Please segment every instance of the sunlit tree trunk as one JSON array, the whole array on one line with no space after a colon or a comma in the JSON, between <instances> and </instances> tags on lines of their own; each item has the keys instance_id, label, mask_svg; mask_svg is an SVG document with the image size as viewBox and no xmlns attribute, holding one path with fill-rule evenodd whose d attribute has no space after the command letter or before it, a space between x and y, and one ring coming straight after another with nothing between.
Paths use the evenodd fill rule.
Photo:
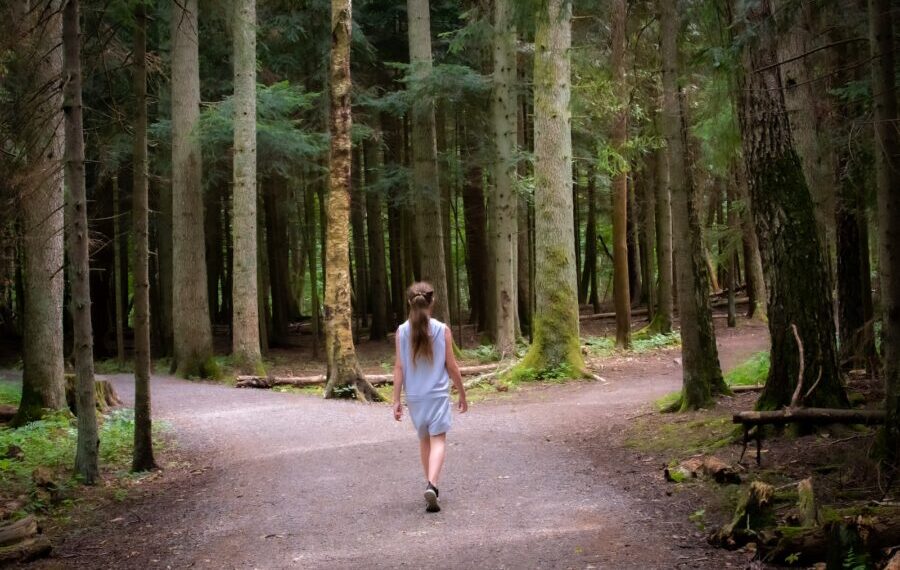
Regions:
<instances>
[{"instance_id":1,"label":"sunlit tree trunk","mask_svg":"<svg viewBox=\"0 0 900 570\"><path fill-rule=\"evenodd\" d=\"M674 257L676 272L682 351L683 385L681 398L677 405L681 410L696 409L709 405L715 395L727 391L720 368L709 300L709 280L706 270L696 201L697 197L686 161L686 134L678 84L678 45L677 41L678 19L674 4L666 0L658 0L660 15L663 88L662 129L667 143L667 157L671 198Z\"/></svg>"},{"instance_id":2,"label":"sunlit tree trunk","mask_svg":"<svg viewBox=\"0 0 900 570\"><path fill-rule=\"evenodd\" d=\"M414 205L416 212L417 232L419 236L422 272L420 279L431 283L435 293L434 318L449 323L448 296L442 221L441 216L437 161L434 101L429 97L422 97L412 105L412 184L414 192ZM432 73L432 55L429 0L407 0L409 52L413 79L420 83Z\"/></svg>"},{"instance_id":3,"label":"sunlit tree trunk","mask_svg":"<svg viewBox=\"0 0 900 570\"><path fill-rule=\"evenodd\" d=\"M132 203L134 236L134 324L135 420L132 471L146 471L156 468L153 449L150 384L151 366L150 316L149 231L149 214L147 140L147 79L146 46L147 16L144 0L140 0L135 7L134 64L134 82L135 102L133 164L134 177Z\"/></svg>"},{"instance_id":4,"label":"sunlit tree trunk","mask_svg":"<svg viewBox=\"0 0 900 570\"><path fill-rule=\"evenodd\" d=\"M256 0L236 0L233 7L234 97L233 213L232 318L232 354L235 366L241 371L252 372L261 367L257 281L257 206L256 94Z\"/></svg>"},{"instance_id":5,"label":"sunlit tree trunk","mask_svg":"<svg viewBox=\"0 0 900 570\"><path fill-rule=\"evenodd\" d=\"M325 390L325 398L354 396L372 400L381 400L380 396L362 375L357 361L352 334L352 307L349 270L351 155L351 87L350 64L351 0L331 0L331 34L330 81L329 85L331 150L330 155L330 182L327 207L327 244L325 301L326 355L328 366L328 378Z\"/></svg>"},{"instance_id":6,"label":"sunlit tree trunk","mask_svg":"<svg viewBox=\"0 0 900 570\"><path fill-rule=\"evenodd\" d=\"M73 351L76 379L75 389L78 433L76 446L75 471L85 484L94 485L99 477L99 438L96 415L93 358L93 344L90 307L91 303L89 269L89 231L87 219L83 126L80 17L78 0L67 0L63 13L64 85L63 109L65 116L65 175L67 190L66 210L68 234L67 239L68 274L70 280L71 294L70 306L73 325Z\"/></svg>"},{"instance_id":7,"label":"sunlit tree trunk","mask_svg":"<svg viewBox=\"0 0 900 570\"><path fill-rule=\"evenodd\" d=\"M172 155L173 324L176 373L183 377L199 376L204 377L213 373L210 362L213 352L207 289L202 184L202 162L199 135L199 110L200 101L197 0L174 0L172 14Z\"/></svg>"},{"instance_id":8,"label":"sunlit tree trunk","mask_svg":"<svg viewBox=\"0 0 900 570\"><path fill-rule=\"evenodd\" d=\"M628 168L623 164L612 180L613 210L612 214L613 236L613 250L614 266L613 289L616 318L616 347L627 348L631 343L631 304L629 274L628 243ZM617 111L610 143L619 155L624 155L627 142L627 117L628 113L627 92L624 73L626 11L625 0L612 0L612 51L611 62L613 82L617 90L617 104L622 107Z\"/></svg>"},{"instance_id":9,"label":"sunlit tree trunk","mask_svg":"<svg viewBox=\"0 0 900 570\"><path fill-rule=\"evenodd\" d=\"M879 240L879 262L882 297L883 372L885 380L885 406L887 418L882 439L888 460L895 463L900 457L900 141L897 129L898 114L895 72L894 33L891 11L891 0L869 0L870 43L873 60L872 70L875 99L875 118Z\"/></svg>"},{"instance_id":10,"label":"sunlit tree trunk","mask_svg":"<svg viewBox=\"0 0 900 570\"><path fill-rule=\"evenodd\" d=\"M516 261L518 249L518 196L515 188L516 174L517 99L514 90L517 71L516 62L516 30L513 23L512 7L509 0L495 0L493 8L494 26L493 46L494 88L491 107L494 144L494 189L491 230L493 256L495 325L494 339L498 350L501 354L510 355L514 353L516 337L516 314L517 310Z\"/></svg>"},{"instance_id":11,"label":"sunlit tree trunk","mask_svg":"<svg viewBox=\"0 0 900 570\"><path fill-rule=\"evenodd\" d=\"M535 289L536 299L533 326L533 342L523 361L511 374L529 370L539 375L552 371L580 375L585 371L580 346L576 271L574 261L574 244L572 206L572 158L570 104L571 79L569 53L571 46L571 3L566 0L548 0L536 14L534 67L535 159Z\"/></svg>"},{"instance_id":12,"label":"sunlit tree trunk","mask_svg":"<svg viewBox=\"0 0 900 570\"><path fill-rule=\"evenodd\" d=\"M758 36L744 48L744 73L740 83L740 117L744 156L748 173L753 215L760 243L768 293L768 313L771 342L771 365L765 388L757 405L765 410L790 405L798 380L801 352L794 337L794 326L802 342L805 374L803 394L816 386L804 404L821 407L844 407L847 403L837 364L831 282L823 247L814 216L814 206L803 171L802 164L795 150L785 104L781 77L775 64L777 60L770 0L764 0L748 9L745 16L747 25L752 26Z\"/></svg>"},{"instance_id":13,"label":"sunlit tree trunk","mask_svg":"<svg viewBox=\"0 0 900 570\"><path fill-rule=\"evenodd\" d=\"M14 424L21 425L39 418L43 409L66 409L63 361L63 265L64 261L63 168L64 129L62 114L62 97L59 86L63 63L61 1L47 0L42 7L35 6L29 11L26 1L23 13L41 17L41 21L28 21L34 28L27 41L37 44L30 47L41 58L33 64L36 76L34 84L42 91L34 95L39 104L34 114L38 122L29 141L29 182L23 189L19 202L23 240L23 257L22 280L24 301L22 308L23 334L23 381L21 402Z\"/></svg>"}]
</instances>

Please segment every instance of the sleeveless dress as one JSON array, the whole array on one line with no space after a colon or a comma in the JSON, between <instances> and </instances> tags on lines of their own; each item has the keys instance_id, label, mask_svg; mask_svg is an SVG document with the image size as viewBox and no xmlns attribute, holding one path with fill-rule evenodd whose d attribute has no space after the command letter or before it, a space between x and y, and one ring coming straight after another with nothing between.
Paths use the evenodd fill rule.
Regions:
<instances>
[{"instance_id":1,"label":"sleeveless dress","mask_svg":"<svg viewBox=\"0 0 900 570\"><path fill-rule=\"evenodd\" d=\"M452 423L450 396L450 382L446 367L446 346L445 335L446 325L435 319L430 319L429 326L433 352L433 357L430 363L425 357L419 357L414 363L412 356L411 330L409 321L404 322L398 329L401 362L403 370L403 385L410 417L420 438L436 435L449 431Z\"/></svg>"}]
</instances>

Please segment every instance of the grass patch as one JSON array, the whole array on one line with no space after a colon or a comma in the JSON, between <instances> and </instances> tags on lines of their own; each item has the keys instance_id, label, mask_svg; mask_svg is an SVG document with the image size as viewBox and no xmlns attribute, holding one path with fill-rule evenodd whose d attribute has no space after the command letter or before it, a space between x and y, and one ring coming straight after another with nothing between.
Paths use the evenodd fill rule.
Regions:
<instances>
[{"instance_id":1,"label":"grass patch","mask_svg":"<svg viewBox=\"0 0 900 570\"><path fill-rule=\"evenodd\" d=\"M0 404L16 406L20 403L21 397L21 389L20 385L8 383L4 381L0 381Z\"/></svg>"},{"instance_id":2,"label":"grass patch","mask_svg":"<svg viewBox=\"0 0 900 570\"><path fill-rule=\"evenodd\" d=\"M111 359L97 360L94 363L95 373L100 374L107 375L133 373L134 371L132 359L126 359L122 362L115 358L109 358Z\"/></svg>"},{"instance_id":3,"label":"grass patch","mask_svg":"<svg viewBox=\"0 0 900 570\"><path fill-rule=\"evenodd\" d=\"M655 425L648 420L638 423L626 442L628 446L643 452L666 453L675 458L679 458L700 453L710 453L728 445L733 441L735 430L729 415L688 421L672 422Z\"/></svg>"},{"instance_id":4,"label":"grass patch","mask_svg":"<svg viewBox=\"0 0 900 570\"><path fill-rule=\"evenodd\" d=\"M660 412L671 409L675 404L681 397L681 391L677 391L668 394L658 399L654 403L654 407Z\"/></svg>"},{"instance_id":5,"label":"grass patch","mask_svg":"<svg viewBox=\"0 0 900 570\"><path fill-rule=\"evenodd\" d=\"M755 354L725 374L725 381L730 386L759 385L764 384L768 375L770 366L770 356L768 351L763 351Z\"/></svg>"},{"instance_id":6,"label":"grass patch","mask_svg":"<svg viewBox=\"0 0 900 570\"><path fill-rule=\"evenodd\" d=\"M465 361L477 361L482 364L487 364L500 361L501 355L494 345L488 344L477 346L476 348L464 349L460 351L460 358Z\"/></svg>"}]
</instances>

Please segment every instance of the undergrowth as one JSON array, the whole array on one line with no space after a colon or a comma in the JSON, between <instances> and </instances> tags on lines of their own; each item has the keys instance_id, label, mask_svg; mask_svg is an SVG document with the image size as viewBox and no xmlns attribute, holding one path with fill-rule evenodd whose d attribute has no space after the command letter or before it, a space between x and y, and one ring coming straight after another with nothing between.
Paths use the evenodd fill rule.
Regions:
<instances>
[{"instance_id":1,"label":"undergrowth","mask_svg":"<svg viewBox=\"0 0 900 570\"><path fill-rule=\"evenodd\" d=\"M612 356L618 353L644 354L658 350L680 346L681 342L680 335L677 331L664 334L633 334L631 348L625 351L616 350L614 337L589 337L584 340L584 345L593 356Z\"/></svg>"},{"instance_id":2,"label":"undergrowth","mask_svg":"<svg viewBox=\"0 0 900 570\"><path fill-rule=\"evenodd\" d=\"M762 351L755 354L725 374L725 381L730 386L757 385L764 384L768 375L770 366L770 356L768 351Z\"/></svg>"}]
</instances>

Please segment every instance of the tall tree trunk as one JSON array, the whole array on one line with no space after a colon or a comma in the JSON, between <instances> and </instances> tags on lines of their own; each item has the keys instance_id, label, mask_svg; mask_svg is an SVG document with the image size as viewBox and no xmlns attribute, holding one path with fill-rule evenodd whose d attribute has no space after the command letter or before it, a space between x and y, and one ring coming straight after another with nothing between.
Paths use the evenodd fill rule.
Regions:
<instances>
[{"instance_id":1,"label":"tall tree trunk","mask_svg":"<svg viewBox=\"0 0 900 570\"><path fill-rule=\"evenodd\" d=\"M138 472L156 469L153 446L150 383L151 367L150 314L149 227L149 213L147 125L148 125L146 43L147 18L145 0L139 0L135 7L134 62L134 74L133 79L135 99L133 162L133 188L132 205L134 236L134 359L135 382L134 413L135 420L132 462L132 471Z\"/></svg>"},{"instance_id":2,"label":"tall tree trunk","mask_svg":"<svg viewBox=\"0 0 900 570\"><path fill-rule=\"evenodd\" d=\"M438 160L438 172L443 173L439 177L440 203L440 212L443 232L442 233L444 253L445 271L447 286L447 315L451 318L458 313L458 302L455 296L456 288L453 259L451 213L452 187L448 159L449 148L447 140L446 109L444 105L439 105L436 111L436 123L435 127L436 139L436 148Z\"/></svg>"},{"instance_id":3,"label":"tall tree trunk","mask_svg":"<svg viewBox=\"0 0 900 570\"><path fill-rule=\"evenodd\" d=\"M581 207L579 197L580 184L579 175L579 164L573 160L572 200L573 206L573 236L575 247L575 266L576 278L581 272L583 266L582 257L581 234ZM586 300L587 293L579 287L578 296L579 305L583 304Z\"/></svg>"},{"instance_id":4,"label":"tall tree trunk","mask_svg":"<svg viewBox=\"0 0 900 570\"><path fill-rule=\"evenodd\" d=\"M530 202L523 196L518 199L518 249L517 256L518 304L519 318L522 330L530 335L532 318L531 255ZM527 115L527 97L521 94L518 98L517 113L517 141L519 148L524 150L528 148L526 139ZM520 176L526 175L528 161L519 161L518 168ZM519 72L520 82L524 82L524 70Z\"/></svg>"},{"instance_id":5,"label":"tall tree trunk","mask_svg":"<svg viewBox=\"0 0 900 570\"><path fill-rule=\"evenodd\" d=\"M736 293L737 279L736 275L738 266L737 251L726 245L727 251L726 250L727 278L727 286L728 290L727 299L727 326L731 328L735 327L737 323L736 318ZM727 181L727 194L728 206L727 215L727 225L730 232L736 233L740 231L740 226L737 214L735 200L736 202L737 188L733 181Z\"/></svg>"},{"instance_id":6,"label":"tall tree trunk","mask_svg":"<svg viewBox=\"0 0 900 570\"><path fill-rule=\"evenodd\" d=\"M436 319L449 323L448 293L443 236L444 230L441 215L436 144L434 100L424 95L412 105L412 183L415 193L417 231L421 249L422 279L431 283L435 292L433 314ZM429 4L429 0L407 0L409 49L413 80L420 83L432 73L432 55Z\"/></svg>"},{"instance_id":7,"label":"tall tree trunk","mask_svg":"<svg viewBox=\"0 0 900 570\"><path fill-rule=\"evenodd\" d=\"M384 164L384 155L380 121L376 118L373 127L376 136L365 145L366 180L367 185L366 200L366 216L369 251L370 278L372 307L372 320L370 328L370 340L379 341L386 339L388 326L387 321L389 303L390 299L387 285L385 243L382 208L382 195L375 189L378 173Z\"/></svg>"},{"instance_id":8,"label":"tall tree trunk","mask_svg":"<svg viewBox=\"0 0 900 570\"><path fill-rule=\"evenodd\" d=\"M67 0L63 11L64 93L63 109L65 116L65 175L69 198L66 202L68 235L67 242L73 328L73 350L76 378L76 405L78 430L75 463L75 472L87 486L95 484L99 476L99 438L96 414L93 360L93 344L90 309L91 303L89 273L89 232L87 217L83 127L80 18L78 0Z\"/></svg>"},{"instance_id":9,"label":"tall tree trunk","mask_svg":"<svg viewBox=\"0 0 900 570\"><path fill-rule=\"evenodd\" d=\"M232 289L232 355L235 367L241 371L252 372L261 368L259 313L257 283L257 182L256 109L256 0L236 0L233 7L234 96L235 114L234 122L233 187L233 229L231 233L233 242Z\"/></svg>"},{"instance_id":10,"label":"tall tree trunk","mask_svg":"<svg viewBox=\"0 0 900 570\"><path fill-rule=\"evenodd\" d=\"M172 180L173 206L172 226L173 244L173 324L176 373L183 377L198 376L205 377L215 373L210 362L213 354L212 339L207 290L202 183L202 162L199 135L199 107L200 103L197 0L173 0L172 25Z\"/></svg>"},{"instance_id":11,"label":"tall tree trunk","mask_svg":"<svg viewBox=\"0 0 900 570\"><path fill-rule=\"evenodd\" d=\"M770 0L764 0L747 11L745 21L757 31L756 41L745 47L743 59L745 74L741 79L740 117L744 152L755 224L759 238L768 294L768 312L771 343L771 366L765 388L757 405L762 409L773 409L791 404L801 366L800 354L803 358L805 392L818 383L804 404L820 407L845 407L847 403L837 364L831 283L827 262L815 220L813 202L804 176L801 162L794 149L777 62ZM794 337L795 327L803 346L801 352Z\"/></svg>"},{"instance_id":12,"label":"tall tree trunk","mask_svg":"<svg viewBox=\"0 0 900 570\"><path fill-rule=\"evenodd\" d=\"M749 304L747 318L756 318L766 321L766 294L764 276L759 245L754 223L745 166L743 163L737 163L733 169L738 192L743 204L741 215L742 243L745 266L745 277Z\"/></svg>"},{"instance_id":13,"label":"tall tree trunk","mask_svg":"<svg viewBox=\"0 0 900 570\"><path fill-rule=\"evenodd\" d=\"M888 461L895 464L900 458L900 138L897 131L898 114L895 72L894 33L891 11L891 0L869 0L870 49L874 60L872 65L875 118L879 243L879 262L882 298L883 372L885 380L885 406L887 417L882 439Z\"/></svg>"},{"instance_id":14,"label":"tall tree trunk","mask_svg":"<svg viewBox=\"0 0 900 570\"><path fill-rule=\"evenodd\" d=\"M114 284L115 326L117 357L118 363L123 363L125 359L124 332L125 320L125 301L123 291L123 275L121 225L119 218L121 214L120 201L120 191L118 177L118 173L114 173L112 179L113 229ZM127 270L127 263L125 269Z\"/></svg>"},{"instance_id":15,"label":"tall tree trunk","mask_svg":"<svg viewBox=\"0 0 900 570\"><path fill-rule=\"evenodd\" d=\"M210 318L212 323L216 323L220 305L220 294L219 283L223 262L222 242L224 238L221 225L221 200L219 199L222 189L217 187L210 192L204 192L204 228L205 250L207 265L207 275L206 284Z\"/></svg>"},{"instance_id":16,"label":"tall tree trunk","mask_svg":"<svg viewBox=\"0 0 900 570\"><path fill-rule=\"evenodd\" d=\"M273 335L272 340L276 343L284 343L289 333L290 321L298 314L290 287L289 264L288 231L287 227L288 219L285 203L288 195L287 180L280 176L276 175L268 179L265 204L267 260L271 291Z\"/></svg>"},{"instance_id":17,"label":"tall tree trunk","mask_svg":"<svg viewBox=\"0 0 900 570\"><path fill-rule=\"evenodd\" d=\"M634 172L628 179L627 231L628 266L629 284L629 296L631 304L635 306L647 301L644 297L644 287L642 273L642 260L640 242L640 212L637 205L636 192L637 179Z\"/></svg>"},{"instance_id":18,"label":"tall tree trunk","mask_svg":"<svg viewBox=\"0 0 900 570\"><path fill-rule=\"evenodd\" d=\"M368 291L369 273L366 245L366 214L365 198L367 191L363 170L364 161L363 156L363 149L360 145L356 152L355 166L357 170L353 178L357 182L355 190L351 187L351 210L350 214L354 265L356 274L355 289L356 308L361 328L368 328L368 318L369 310L368 305L369 295Z\"/></svg>"},{"instance_id":19,"label":"tall tree trunk","mask_svg":"<svg viewBox=\"0 0 900 570\"><path fill-rule=\"evenodd\" d=\"M266 355L270 347L270 340L272 336L272 323L270 303L270 289L269 278L265 216L265 200L260 192L257 192L256 209L257 213L256 222L257 232L256 236L257 246L257 280L259 319L259 333L261 354ZM318 329L314 327L315 337L313 356L317 358L318 336ZM314 255L314 246L310 255Z\"/></svg>"},{"instance_id":20,"label":"tall tree trunk","mask_svg":"<svg viewBox=\"0 0 900 570\"><path fill-rule=\"evenodd\" d=\"M351 83L350 68L351 0L331 0L331 47L329 91L330 97L330 132L331 136L330 177L327 212L327 253L325 302L326 354L328 365L328 378L325 390L325 398L354 396L371 401L382 400L378 393L363 377L357 359L353 342L351 296L349 273L351 154Z\"/></svg>"},{"instance_id":21,"label":"tall tree trunk","mask_svg":"<svg viewBox=\"0 0 900 570\"><path fill-rule=\"evenodd\" d=\"M536 297L532 346L519 366L510 373L514 375L530 370L540 375L553 371L571 375L585 374L579 338L579 312L574 254L572 203L572 152L570 122L570 61L572 4L565 0L548 0L536 13L534 69L535 117L535 177Z\"/></svg>"},{"instance_id":22,"label":"tall tree trunk","mask_svg":"<svg viewBox=\"0 0 900 570\"><path fill-rule=\"evenodd\" d=\"M616 318L616 347L627 348L631 346L631 303L629 277L628 236L628 168L623 164L619 168L613 179L612 185L613 203L612 221L613 229L614 285L613 289ZM616 98L618 103L622 108L617 112L611 137L611 145L620 156L624 155L627 142L627 118L628 114L627 93L624 70L624 62L626 43L626 11L625 0L612 0L612 54L611 59L612 79L617 89Z\"/></svg>"},{"instance_id":23,"label":"tall tree trunk","mask_svg":"<svg viewBox=\"0 0 900 570\"><path fill-rule=\"evenodd\" d=\"M306 220L304 240L308 249L307 257L309 266L309 277L311 297L311 320L313 336L312 351L314 358L318 358L320 341L320 317L319 282L317 269L316 238L315 196L312 188L308 187L304 193L305 201L305 216Z\"/></svg>"},{"instance_id":24,"label":"tall tree trunk","mask_svg":"<svg viewBox=\"0 0 900 570\"><path fill-rule=\"evenodd\" d=\"M686 132L678 87L678 45L677 41L678 19L674 4L666 0L658 0L661 29L661 47L663 63L663 95L662 128L667 144L667 157L671 195L673 239L682 345L683 389L677 408L683 410L700 408L709 405L715 395L727 391L720 368L709 300L709 283L704 258L697 204L697 196L686 160Z\"/></svg>"},{"instance_id":25,"label":"tall tree trunk","mask_svg":"<svg viewBox=\"0 0 900 570\"><path fill-rule=\"evenodd\" d=\"M495 277L494 304L496 312L494 338L499 353L512 355L515 351L517 299L516 276L516 259L518 251L518 195L516 191L516 171L517 101L514 91L517 71L516 36L512 10L509 0L495 0L493 8L494 27L493 46L493 67L494 87L491 111L495 151L493 168L494 188L491 229L493 261L493 273Z\"/></svg>"},{"instance_id":26,"label":"tall tree trunk","mask_svg":"<svg viewBox=\"0 0 900 570\"><path fill-rule=\"evenodd\" d=\"M672 332L674 298L673 293L674 282L673 267L673 239L671 201L669 177L668 153L658 150L656 154L656 181L655 190L656 242L657 262L659 275L657 289L658 308L650 325L650 331L665 334Z\"/></svg>"},{"instance_id":27,"label":"tall tree trunk","mask_svg":"<svg viewBox=\"0 0 900 570\"><path fill-rule=\"evenodd\" d=\"M658 184L657 175L656 154L651 154L644 169L645 175L641 179L645 181L640 189L641 195L640 221L642 260L642 277L648 309L648 315L651 323L655 320L657 308L657 289L655 284L656 270L654 262L654 248L657 240L656 217L656 188Z\"/></svg>"},{"instance_id":28,"label":"tall tree trunk","mask_svg":"<svg viewBox=\"0 0 900 570\"><path fill-rule=\"evenodd\" d=\"M823 91L816 81L811 51L816 33L812 11L819 9L808 2L795 3L790 0L773 0L774 13L782 31L778 38L778 61L784 61L778 67L784 89L785 106L795 147L800 158L813 202L817 229L824 248L826 261L831 273L831 254L834 250L835 235L831 227L835 209L835 186L833 174L833 157L827 142L828 136L824 131L827 99L820 95Z\"/></svg>"},{"instance_id":29,"label":"tall tree trunk","mask_svg":"<svg viewBox=\"0 0 900 570\"><path fill-rule=\"evenodd\" d=\"M581 286L586 300L592 305L595 313L599 312L599 298L597 278L597 239L597 204L595 174L592 167L587 170L587 194L588 210L585 235L585 257L583 269Z\"/></svg>"},{"instance_id":30,"label":"tall tree trunk","mask_svg":"<svg viewBox=\"0 0 900 570\"><path fill-rule=\"evenodd\" d=\"M488 288L487 278L488 270L486 216L482 171L480 164L475 158L477 151L474 133L467 127L465 135L464 149L465 165L462 193L467 251L466 257L471 315L470 320L477 325L477 331L485 331L488 324L487 303L486 295Z\"/></svg>"},{"instance_id":31,"label":"tall tree trunk","mask_svg":"<svg viewBox=\"0 0 900 570\"><path fill-rule=\"evenodd\" d=\"M40 102L35 115L39 123L28 146L33 153L28 181L20 197L19 213L21 217L23 257L22 279L23 291L22 321L23 325L23 376L21 401L14 425L21 425L40 418L44 409L66 409L63 361L63 305L64 221L63 206L64 184L62 163L64 148L64 128L62 116L62 96L59 88L63 65L61 1L51 0L40 14L41 21L30 22L33 31L28 40L37 43L32 49L42 57L35 65L36 83L41 92L35 94L35 100Z\"/></svg>"}]
</instances>

